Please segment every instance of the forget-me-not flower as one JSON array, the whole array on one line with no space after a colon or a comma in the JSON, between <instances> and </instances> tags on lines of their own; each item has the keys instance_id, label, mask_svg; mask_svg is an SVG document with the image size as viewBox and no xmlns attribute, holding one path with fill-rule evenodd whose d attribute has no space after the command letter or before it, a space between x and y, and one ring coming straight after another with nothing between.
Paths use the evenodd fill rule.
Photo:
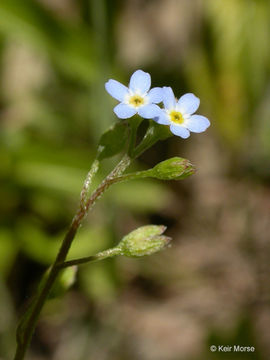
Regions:
<instances>
[{"instance_id":1,"label":"forget-me-not flower","mask_svg":"<svg viewBox=\"0 0 270 360\"><path fill-rule=\"evenodd\" d=\"M163 97L164 109L162 109L159 115L154 119L157 123L165 125L170 125L170 129L172 133L183 138L188 138L191 132L199 133L205 131L210 125L210 121L206 117L199 115L193 115L197 110L201 101L194 94L188 93L184 95L178 100L176 99L172 89L169 87L163 87Z\"/></svg>"},{"instance_id":2,"label":"forget-me-not flower","mask_svg":"<svg viewBox=\"0 0 270 360\"><path fill-rule=\"evenodd\" d=\"M111 79L105 84L105 88L109 94L120 102L114 109L115 114L121 119L125 119L131 117L137 113L142 117L148 119L152 119L160 114L160 108L156 104L161 102L163 98L163 89L157 87L150 90L151 82L151 78L150 74L145 72L141 70L136 70L130 78L129 87L127 87L115 80Z\"/></svg>"}]
</instances>

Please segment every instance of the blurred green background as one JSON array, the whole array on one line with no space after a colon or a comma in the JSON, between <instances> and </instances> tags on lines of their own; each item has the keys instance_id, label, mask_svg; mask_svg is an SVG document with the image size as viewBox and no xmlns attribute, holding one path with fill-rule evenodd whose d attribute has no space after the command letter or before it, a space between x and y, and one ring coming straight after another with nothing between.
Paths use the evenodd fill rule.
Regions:
<instances>
[{"instance_id":1,"label":"blurred green background","mask_svg":"<svg viewBox=\"0 0 270 360\"><path fill-rule=\"evenodd\" d=\"M266 0L54 0L0 0L0 7L0 229L0 360L11 359L15 348L15 326L41 275L54 258L62 238L75 211L84 178L94 157L96 145L102 132L117 120L112 111L115 101L104 91L104 82L111 77L127 83L130 75L138 68L151 73L153 86L172 86L177 96L193 91L201 100L200 113L209 117L213 126L204 134L194 134L187 140L175 137L157 145L146 153L135 166L146 169L169 157L180 156L190 159L198 168L197 174L182 182L139 181L116 185L102 199L84 223L71 249L70 258L89 255L117 243L123 235L137 227L149 223L168 225L167 234L173 237L173 247L159 254L137 260L120 258L80 267L76 283L65 296L49 301L44 309L28 356L28 360L128 360L269 359L270 355L270 268L270 46L270 2ZM255 353L210 353L210 344L255 346ZM113 160L106 160L99 176L99 181L113 165Z\"/></svg>"}]
</instances>

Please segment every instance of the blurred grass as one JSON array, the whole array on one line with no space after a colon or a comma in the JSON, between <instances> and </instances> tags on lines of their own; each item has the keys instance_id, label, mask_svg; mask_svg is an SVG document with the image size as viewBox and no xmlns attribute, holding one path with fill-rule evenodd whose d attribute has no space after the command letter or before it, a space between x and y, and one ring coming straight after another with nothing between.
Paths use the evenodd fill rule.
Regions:
<instances>
[{"instance_id":1,"label":"blurred grass","mask_svg":"<svg viewBox=\"0 0 270 360\"><path fill-rule=\"evenodd\" d=\"M15 37L23 41L28 42L39 50L45 53L59 68L59 70L66 72L72 78L77 77L82 81L88 84L95 78L97 63L97 58L96 60L91 32L82 25L78 27L73 26L56 18L53 14L45 9L39 2L32 0L27 0L23 2L16 0L3 0L0 5L1 27L2 32L9 37Z\"/></svg>"}]
</instances>

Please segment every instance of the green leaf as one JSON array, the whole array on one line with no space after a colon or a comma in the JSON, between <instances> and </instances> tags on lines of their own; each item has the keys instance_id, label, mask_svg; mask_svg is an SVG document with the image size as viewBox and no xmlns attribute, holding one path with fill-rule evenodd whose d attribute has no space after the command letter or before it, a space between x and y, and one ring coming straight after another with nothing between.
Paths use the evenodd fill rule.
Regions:
<instances>
[{"instance_id":1,"label":"green leaf","mask_svg":"<svg viewBox=\"0 0 270 360\"><path fill-rule=\"evenodd\" d=\"M128 138L128 130L127 123L125 122L118 122L102 135L100 141L98 145L97 159L102 160L106 158L111 157L121 152L124 148L127 142Z\"/></svg>"},{"instance_id":2,"label":"green leaf","mask_svg":"<svg viewBox=\"0 0 270 360\"><path fill-rule=\"evenodd\" d=\"M143 139L132 154L132 158L136 158L145 151L152 146L158 141L160 140L164 140L171 136L172 136L172 134L168 126L166 126L158 124L154 121L150 121L149 127Z\"/></svg>"}]
</instances>

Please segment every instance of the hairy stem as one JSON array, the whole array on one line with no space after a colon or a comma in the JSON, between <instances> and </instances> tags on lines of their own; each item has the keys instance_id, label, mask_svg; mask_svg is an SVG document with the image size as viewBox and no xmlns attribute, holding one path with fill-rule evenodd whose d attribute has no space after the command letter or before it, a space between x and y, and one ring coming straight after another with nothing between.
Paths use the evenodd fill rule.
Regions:
<instances>
[{"instance_id":1,"label":"hairy stem","mask_svg":"<svg viewBox=\"0 0 270 360\"><path fill-rule=\"evenodd\" d=\"M114 169L104 180L88 199L85 195L87 191L83 189L82 193L80 206L72 221L68 231L63 241L57 256L41 289L33 301L33 302L25 319L24 317L18 327L17 334L17 348L14 360L23 360L25 354L30 342L38 320L40 313L53 286L58 275L62 268L60 265L64 263L73 240L82 221L85 217L89 210L93 207L96 202L109 187L109 186L118 181L116 179L123 173L130 163L130 159L126 154ZM85 182L88 191L88 185L89 173ZM95 168L97 169L96 163Z\"/></svg>"},{"instance_id":2,"label":"hairy stem","mask_svg":"<svg viewBox=\"0 0 270 360\"><path fill-rule=\"evenodd\" d=\"M98 261L120 255L122 254L122 250L120 248L114 247L116 248L108 249L106 250L98 253L98 254L91 256L81 258L63 262L63 263L59 265L59 268L63 269L64 268L76 265L84 264L86 263Z\"/></svg>"}]
</instances>

